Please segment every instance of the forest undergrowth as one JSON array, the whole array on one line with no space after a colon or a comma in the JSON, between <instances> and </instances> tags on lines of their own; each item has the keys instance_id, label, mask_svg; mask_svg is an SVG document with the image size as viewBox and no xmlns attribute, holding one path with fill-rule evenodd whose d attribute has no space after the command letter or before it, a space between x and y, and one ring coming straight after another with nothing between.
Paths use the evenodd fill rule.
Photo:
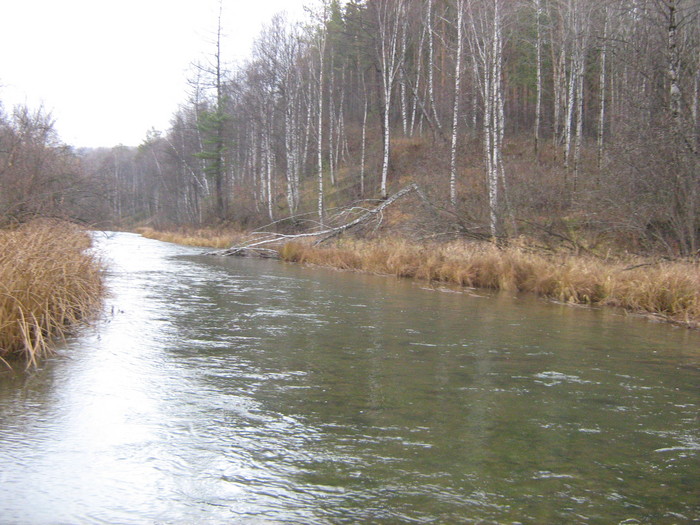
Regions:
<instances>
[{"instance_id":1,"label":"forest undergrowth","mask_svg":"<svg viewBox=\"0 0 700 525\"><path fill-rule=\"evenodd\" d=\"M37 365L40 360L53 352L55 340L63 337L99 310L104 291L101 261L89 251L91 240L87 232L77 226L66 222L50 220L37 220L12 229L0 230L0 358L7 367L14 361L22 361L29 367Z\"/></svg>"}]
</instances>

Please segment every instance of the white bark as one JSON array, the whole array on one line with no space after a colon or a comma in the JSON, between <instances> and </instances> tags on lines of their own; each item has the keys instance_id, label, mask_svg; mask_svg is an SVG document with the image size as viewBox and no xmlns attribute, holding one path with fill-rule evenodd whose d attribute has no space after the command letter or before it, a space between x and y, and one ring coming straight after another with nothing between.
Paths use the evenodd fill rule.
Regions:
<instances>
[{"instance_id":1,"label":"white bark","mask_svg":"<svg viewBox=\"0 0 700 525\"><path fill-rule=\"evenodd\" d=\"M450 182L450 200L453 207L457 206L457 149L458 129L461 89L463 42L463 15L464 9L463 0L457 0L457 7L458 12L457 21L457 45L455 67L455 76L453 113L452 130L451 153Z\"/></svg>"},{"instance_id":2,"label":"white bark","mask_svg":"<svg viewBox=\"0 0 700 525\"><path fill-rule=\"evenodd\" d=\"M565 142L564 161L564 167L568 170L570 163L572 138L573 136L573 125L575 101L576 83L576 74L577 70L576 65L572 63L569 67L567 96L566 103L566 119L564 125L564 138Z\"/></svg>"},{"instance_id":3,"label":"white bark","mask_svg":"<svg viewBox=\"0 0 700 525\"><path fill-rule=\"evenodd\" d=\"M430 104L433 120L437 129L441 132L442 129L435 101L434 90L434 40L433 27L432 10L433 0L428 0L427 5L427 15L426 19L428 26L428 45L429 49L428 64L428 85Z\"/></svg>"},{"instance_id":4,"label":"white bark","mask_svg":"<svg viewBox=\"0 0 700 525\"><path fill-rule=\"evenodd\" d=\"M677 17L677 0L666 0L666 5L668 9L668 18L669 22L668 29L668 51L669 61L668 65L669 89L669 110L678 130L681 130L681 108L682 94L679 77L680 75L680 53L678 47L677 34L678 30Z\"/></svg>"},{"instance_id":5,"label":"white bark","mask_svg":"<svg viewBox=\"0 0 700 525\"><path fill-rule=\"evenodd\" d=\"M607 7L605 9L605 17L600 62L599 89L599 112L597 142L597 164L599 171L602 167L602 163L604 152L604 148L605 140L604 135L605 129L606 107L607 81L606 77L607 61L607 51L609 19L609 15Z\"/></svg>"},{"instance_id":6,"label":"white bark","mask_svg":"<svg viewBox=\"0 0 700 525\"><path fill-rule=\"evenodd\" d=\"M534 0L535 4L536 20L536 105L535 112L534 135L534 143L535 155L537 156L539 152L540 131L541 123L542 89L542 38L541 34L542 0Z\"/></svg>"},{"instance_id":7,"label":"white bark","mask_svg":"<svg viewBox=\"0 0 700 525\"><path fill-rule=\"evenodd\" d=\"M335 159L334 155L335 147L335 123L336 117L334 97L335 83L335 71L333 60L331 60L330 69L328 110L329 116L328 153L329 167L329 173L331 186L335 186Z\"/></svg>"},{"instance_id":8,"label":"white bark","mask_svg":"<svg viewBox=\"0 0 700 525\"><path fill-rule=\"evenodd\" d=\"M273 197L272 182L274 167L274 158L271 143L269 130L266 134L266 138L265 142L266 146L266 177L265 182L266 186L265 190L266 196L268 215L270 220L274 221L273 212Z\"/></svg>"},{"instance_id":9,"label":"white bark","mask_svg":"<svg viewBox=\"0 0 700 525\"><path fill-rule=\"evenodd\" d=\"M290 215L295 215L297 206L295 193L295 172L296 168L295 155L296 129L292 121L293 116L290 109L290 101L287 99L287 107L285 111L285 147L287 162L286 169L287 195L287 202Z\"/></svg>"},{"instance_id":10,"label":"white bark","mask_svg":"<svg viewBox=\"0 0 700 525\"><path fill-rule=\"evenodd\" d=\"M324 217L324 198L323 175L323 104L324 82L324 62L326 35L322 33L318 48L319 56L318 89L318 127L317 125L318 137L317 159L318 161L317 170L318 192L318 200L317 207L319 222L323 227Z\"/></svg>"},{"instance_id":11,"label":"white bark","mask_svg":"<svg viewBox=\"0 0 700 525\"><path fill-rule=\"evenodd\" d=\"M579 173L580 167L583 138L584 98L583 100L585 68L585 57L579 57L577 77L576 98L577 111L576 120L575 153L574 151L573 185L573 192L577 191Z\"/></svg>"},{"instance_id":12,"label":"white bark","mask_svg":"<svg viewBox=\"0 0 700 525\"><path fill-rule=\"evenodd\" d=\"M477 73L484 103L483 128L483 142L488 190L489 212L489 227L492 237L496 238L502 235L502 208L501 201L505 201L505 173L502 155L502 145L504 129L504 100L502 80L502 72L503 54L501 0L482 0L479 6L474 5L475 0L471 0L470 18L472 34L470 42L472 53L478 63Z\"/></svg>"},{"instance_id":13,"label":"white bark","mask_svg":"<svg viewBox=\"0 0 700 525\"><path fill-rule=\"evenodd\" d=\"M401 66L399 73L399 79L401 110L402 123L404 136L408 136L408 108L406 86L405 69ZM405 56L406 52L407 38L407 25L404 20L402 27L401 44L401 56Z\"/></svg>"},{"instance_id":14,"label":"white bark","mask_svg":"<svg viewBox=\"0 0 700 525\"><path fill-rule=\"evenodd\" d=\"M365 191L365 173L366 151L366 133L368 110L368 98L365 90L364 97L364 104L362 128L361 151L360 176L360 195L364 197ZM364 80L363 85L364 87Z\"/></svg>"},{"instance_id":15,"label":"white bark","mask_svg":"<svg viewBox=\"0 0 700 525\"><path fill-rule=\"evenodd\" d=\"M392 2L388 0L375 5L379 35L379 55L380 71L382 82L383 108L383 143L384 147L382 165L380 194L383 199L387 199L387 184L390 154L390 116L393 88L399 71L402 66L403 56L399 45L398 36L404 17L404 0L396 0Z\"/></svg>"},{"instance_id":16,"label":"white bark","mask_svg":"<svg viewBox=\"0 0 700 525\"><path fill-rule=\"evenodd\" d=\"M418 106L419 102L418 98L418 94L422 79L423 53L424 44L426 32L425 26L423 26L419 43L418 48L417 67L415 85L416 87L413 93L411 108L410 113L411 115L409 129L409 136L413 136L415 132L416 117L418 119Z\"/></svg>"},{"instance_id":17,"label":"white bark","mask_svg":"<svg viewBox=\"0 0 700 525\"><path fill-rule=\"evenodd\" d=\"M692 127L694 144L697 145L698 139L698 128L699 124L698 120L699 112L700 86L700 64L699 68L695 75L694 82L692 110Z\"/></svg>"}]
</instances>

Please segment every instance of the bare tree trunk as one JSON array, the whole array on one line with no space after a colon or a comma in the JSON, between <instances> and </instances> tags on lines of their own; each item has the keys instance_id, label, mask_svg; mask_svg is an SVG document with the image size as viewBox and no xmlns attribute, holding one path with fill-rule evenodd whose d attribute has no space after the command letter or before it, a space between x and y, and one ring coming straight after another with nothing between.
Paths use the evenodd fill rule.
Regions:
<instances>
[{"instance_id":1,"label":"bare tree trunk","mask_svg":"<svg viewBox=\"0 0 700 525\"><path fill-rule=\"evenodd\" d=\"M290 105L294 103L287 98L285 112L285 147L287 162L286 168L287 196L287 202L290 215L295 215L297 206L295 195L295 173L296 169L295 152L295 145L297 138L297 133L296 126L293 122L292 106Z\"/></svg>"},{"instance_id":2,"label":"bare tree trunk","mask_svg":"<svg viewBox=\"0 0 700 525\"><path fill-rule=\"evenodd\" d=\"M330 69L328 110L329 116L328 122L329 128L328 150L329 172L331 186L335 186L335 162L334 153L335 149L334 145L335 137L335 122L336 118L334 97L335 81L334 61L331 58Z\"/></svg>"},{"instance_id":3,"label":"bare tree trunk","mask_svg":"<svg viewBox=\"0 0 700 525\"><path fill-rule=\"evenodd\" d=\"M558 152L558 148L562 141L562 110L566 100L566 57L565 42L560 42L560 50L557 54L554 44L555 40L554 35L554 27L552 23L551 36L552 48L553 84L553 104L553 133L552 137L554 154L556 160Z\"/></svg>"},{"instance_id":4,"label":"bare tree trunk","mask_svg":"<svg viewBox=\"0 0 700 525\"><path fill-rule=\"evenodd\" d=\"M402 124L404 136L408 136L408 110L405 73L405 68L401 66L399 73L399 79L401 111ZM405 56L406 52L407 38L407 25L405 22L402 26L401 39L401 48L400 52L401 56Z\"/></svg>"},{"instance_id":5,"label":"bare tree trunk","mask_svg":"<svg viewBox=\"0 0 700 525\"><path fill-rule=\"evenodd\" d=\"M694 147L698 148L699 128L700 124L698 120L699 114L700 85L700 64L698 64L698 68L695 75L694 80L692 111L692 134Z\"/></svg>"},{"instance_id":6,"label":"bare tree trunk","mask_svg":"<svg viewBox=\"0 0 700 525\"><path fill-rule=\"evenodd\" d=\"M474 86L472 89L472 109L471 107L472 115L471 114L472 122L472 128L471 130L472 136L476 136L477 132L478 114L479 90L477 85L479 77L478 66L476 56L472 56L472 61L473 79Z\"/></svg>"},{"instance_id":7,"label":"bare tree trunk","mask_svg":"<svg viewBox=\"0 0 700 525\"><path fill-rule=\"evenodd\" d=\"M415 83L416 88L413 93L411 108L410 113L411 115L409 129L409 136L414 136L416 120L418 117L418 108L419 100L418 100L422 77L423 55L423 51L426 31L425 24L422 29L418 49L416 78Z\"/></svg>"},{"instance_id":8,"label":"bare tree trunk","mask_svg":"<svg viewBox=\"0 0 700 525\"><path fill-rule=\"evenodd\" d=\"M365 191L365 173L366 151L366 133L368 110L368 98L365 90L364 97L364 105L362 127L361 152L360 175L360 195L364 197ZM363 87L364 85L364 78L363 80Z\"/></svg>"},{"instance_id":9,"label":"bare tree trunk","mask_svg":"<svg viewBox=\"0 0 700 525\"><path fill-rule=\"evenodd\" d=\"M430 104L433 120L438 130L442 133L442 129L435 101L434 90L434 40L433 27L432 10L433 0L428 0L427 5L428 10L426 19L428 26L428 44L429 48L428 67L428 85Z\"/></svg>"},{"instance_id":10,"label":"bare tree trunk","mask_svg":"<svg viewBox=\"0 0 700 525\"><path fill-rule=\"evenodd\" d=\"M458 128L461 91L461 87L463 43L463 15L464 9L463 0L457 0L457 7L458 12L457 21L457 44L455 68L454 100L453 111L450 176L450 201L452 206L456 208L457 202L457 150Z\"/></svg>"},{"instance_id":11,"label":"bare tree trunk","mask_svg":"<svg viewBox=\"0 0 700 525\"><path fill-rule=\"evenodd\" d=\"M404 0L396 0L392 2L386 1L375 4L379 33L379 59L382 82L383 108L383 119L384 147L382 165L380 194L382 199L387 199L387 187L390 153L390 137L391 133L390 118L392 95L393 89L397 75L402 66L403 57L398 40L398 34L403 23Z\"/></svg>"},{"instance_id":12,"label":"bare tree trunk","mask_svg":"<svg viewBox=\"0 0 700 525\"><path fill-rule=\"evenodd\" d=\"M336 164L339 165L342 160L347 162L349 155L349 149L347 137L345 129L345 107L346 85L346 79L345 77L346 67L344 67L342 73L338 120L338 135L336 160Z\"/></svg>"},{"instance_id":13,"label":"bare tree trunk","mask_svg":"<svg viewBox=\"0 0 700 525\"><path fill-rule=\"evenodd\" d=\"M534 135L534 144L535 156L538 157L539 153L540 130L541 124L542 89L542 48L541 25L542 9L541 0L535 0L536 24L536 105L535 112Z\"/></svg>"},{"instance_id":14,"label":"bare tree trunk","mask_svg":"<svg viewBox=\"0 0 700 525\"><path fill-rule=\"evenodd\" d=\"M268 215L271 222L274 220L273 211L273 198L272 181L274 170L274 156L271 144L271 133L269 130L266 135L265 143L266 147L266 181L265 179L266 186L265 190L266 194Z\"/></svg>"},{"instance_id":15,"label":"bare tree trunk","mask_svg":"<svg viewBox=\"0 0 700 525\"><path fill-rule=\"evenodd\" d=\"M680 53L678 48L677 35L678 28L677 17L677 6L678 0L664 0L668 11L668 75L670 83L669 86L669 108L677 130L681 131L681 111L682 93L679 80L680 70Z\"/></svg>"},{"instance_id":16,"label":"bare tree trunk","mask_svg":"<svg viewBox=\"0 0 700 525\"><path fill-rule=\"evenodd\" d=\"M572 63L570 66L567 80L568 86L566 104L566 120L564 124L564 138L565 142L564 161L564 168L568 171L570 166L571 152L571 147L573 135L573 126L576 86L576 74L577 70L576 65Z\"/></svg>"},{"instance_id":17,"label":"bare tree trunk","mask_svg":"<svg viewBox=\"0 0 700 525\"><path fill-rule=\"evenodd\" d=\"M301 161L304 165L305 169L308 162L310 142L311 142L313 114L313 106L312 102L313 98L313 82L308 82L308 90L306 94L306 102L305 106L306 110L306 122L304 134Z\"/></svg>"},{"instance_id":18,"label":"bare tree trunk","mask_svg":"<svg viewBox=\"0 0 700 525\"><path fill-rule=\"evenodd\" d=\"M503 148L505 137L505 100L503 76L503 40L502 29L503 25L500 7L500 0L495 0L495 27L494 31L495 49L495 73L496 117L496 128L497 132L496 139L496 149L495 156L499 179L501 187L502 200L505 205L505 212L510 216L513 229L515 233L515 222L510 204L508 189L505 170L505 163L503 159ZM504 219L501 218L501 225Z\"/></svg>"},{"instance_id":19,"label":"bare tree trunk","mask_svg":"<svg viewBox=\"0 0 700 525\"><path fill-rule=\"evenodd\" d=\"M597 148L597 166L599 171L601 171L604 152L604 147L605 141L604 136L605 132L606 100L607 89L606 80L608 32L609 22L609 15L607 7L604 10L605 22L604 20L603 41L601 50L600 65L599 88L599 114L598 125Z\"/></svg>"},{"instance_id":20,"label":"bare tree trunk","mask_svg":"<svg viewBox=\"0 0 700 525\"><path fill-rule=\"evenodd\" d=\"M324 199L323 176L323 103L324 81L324 61L326 37L325 33L320 36L321 40L319 44L319 66L318 89L318 138L318 145L317 154L318 164L317 168L318 194L318 203L317 207L320 226L323 226L324 220Z\"/></svg>"},{"instance_id":21,"label":"bare tree trunk","mask_svg":"<svg viewBox=\"0 0 700 525\"><path fill-rule=\"evenodd\" d=\"M581 154L583 138L584 99L583 98L585 67L585 57L581 55L578 59L578 65L576 95L576 104L577 108L576 125L575 148L574 157L573 180L573 192L577 192L579 174L581 159Z\"/></svg>"},{"instance_id":22,"label":"bare tree trunk","mask_svg":"<svg viewBox=\"0 0 700 525\"><path fill-rule=\"evenodd\" d=\"M470 41L473 55L478 60L481 71L477 68L484 103L483 126L483 144L487 178L489 210L489 225L491 236L496 239L502 236L502 199L499 189L506 191L506 183L502 154L502 147L504 132L504 102L502 72L503 54L501 0L484 0L476 9L472 0L470 7L472 37Z\"/></svg>"}]
</instances>

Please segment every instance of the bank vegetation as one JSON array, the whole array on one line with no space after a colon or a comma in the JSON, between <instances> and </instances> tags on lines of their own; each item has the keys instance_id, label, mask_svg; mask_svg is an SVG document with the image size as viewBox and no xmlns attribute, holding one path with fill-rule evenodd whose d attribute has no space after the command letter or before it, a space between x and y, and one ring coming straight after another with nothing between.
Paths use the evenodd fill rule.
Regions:
<instances>
[{"instance_id":1,"label":"bank vegetation","mask_svg":"<svg viewBox=\"0 0 700 525\"><path fill-rule=\"evenodd\" d=\"M102 264L96 256L90 253L91 238L84 230L70 223L52 220L35 220L17 227L0 230L0 359L8 365L18 361L33 367L43 358L51 353L56 339L62 338L78 325L95 314L99 309L103 295Z\"/></svg>"}]
</instances>

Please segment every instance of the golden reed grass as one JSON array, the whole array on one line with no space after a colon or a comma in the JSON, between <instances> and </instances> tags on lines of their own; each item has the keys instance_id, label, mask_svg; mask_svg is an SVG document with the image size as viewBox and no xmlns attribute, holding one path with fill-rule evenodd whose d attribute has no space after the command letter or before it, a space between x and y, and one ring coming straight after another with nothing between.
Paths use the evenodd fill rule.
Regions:
<instances>
[{"instance_id":1,"label":"golden reed grass","mask_svg":"<svg viewBox=\"0 0 700 525\"><path fill-rule=\"evenodd\" d=\"M173 230L163 231L158 230L148 227L140 227L135 229L135 232L140 234L144 237L153 239L185 245L199 247L208 247L216 249L225 249L230 247L246 237L245 233L229 229L207 228L181 228Z\"/></svg>"},{"instance_id":2,"label":"golden reed grass","mask_svg":"<svg viewBox=\"0 0 700 525\"><path fill-rule=\"evenodd\" d=\"M59 221L39 220L11 230L0 231L0 359L15 357L23 358L28 366L36 365L39 359L51 353L52 349L51 343L55 338L64 336L70 328L97 310L104 292L100 262L87 251L91 243L89 235L75 225Z\"/></svg>"},{"instance_id":3,"label":"golden reed grass","mask_svg":"<svg viewBox=\"0 0 700 525\"><path fill-rule=\"evenodd\" d=\"M499 248L489 243L456 242L431 245L418 245L401 240L361 241L346 240L327 247L311 247L308 243L288 242L280 251L284 260L380 274L388 274L477 288L529 292L559 301L577 304L616 306L635 312L660 315L668 320L700 327L700 264L691 262L613 261L578 256L535 253L520 247Z\"/></svg>"}]
</instances>

